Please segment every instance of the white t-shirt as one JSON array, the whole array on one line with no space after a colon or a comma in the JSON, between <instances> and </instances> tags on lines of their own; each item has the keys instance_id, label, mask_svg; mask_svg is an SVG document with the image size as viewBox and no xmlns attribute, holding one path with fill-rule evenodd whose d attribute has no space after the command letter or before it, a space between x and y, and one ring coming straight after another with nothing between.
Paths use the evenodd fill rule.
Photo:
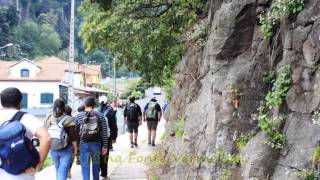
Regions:
<instances>
[{"instance_id":1,"label":"white t-shirt","mask_svg":"<svg viewBox=\"0 0 320 180\"><path fill-rule=\"evenodd\" d=\"M27 137L31 139L37 130L39 128L43 126L43 122L42 122L38 119L32 115L28 114L25 114L20 121L25 127L27 131ZM34 175L28 174L13 175L8 173L2 169L0 167L0 180L32 180L34 179ZM17 111L18 110L10 109L0 109L0 125L5 122L9 120L14 116Z\"/></svg>"}]
</instances>

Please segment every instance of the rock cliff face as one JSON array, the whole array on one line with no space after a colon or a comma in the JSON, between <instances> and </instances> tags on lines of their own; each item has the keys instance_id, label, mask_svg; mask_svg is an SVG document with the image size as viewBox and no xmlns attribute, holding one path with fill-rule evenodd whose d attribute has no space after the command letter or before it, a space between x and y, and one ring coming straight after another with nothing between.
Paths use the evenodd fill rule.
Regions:
<instances>
[{"instance_id":1,"label":"rock cliff face","mask_svg":"<svg viewBox=\"0 0 320 180\"><path fill-rule=\"evenodd\" d=\"M167 127L168 131L160 151L165 155L167 159L164 166L157 173L160 179L231 179L262 180L266 179L283 180L301 179L302 170L312 168L311 157L314 149L320 140L320 126L312 123L312 114L319 108L320 100L320 72L319 68L320 52L320 0L306 0L304 9L298 15L282 19L271 40L264 40L259 24L259 13L269 8L271 2L267 0L211 0L208 4L209 8L208 17L208 38L205 47L192 46L188 48L177 70L177 85L175 93L170 104ZM280 112L286 114L285 123L282 130L287 140L285 147L280 150L275 150L264 143L266 136L258 127L257 116L257 110L261 101L265 99L271 85L263 80L272 70L286 64L290 64L292 82L284 104L280 107ZM219 152L222 157L226 154L240 155L242 164L217 161L198 161L194 160L182 162L172 158L173 154L202 157L216 157ZM235 146L235 139L242 133L248 132L254 129L257 133L240 152ZM181 139L175 135L175 124L182 117L186 119L183 128L184 134Z\"/></svg>"}]
</instances>

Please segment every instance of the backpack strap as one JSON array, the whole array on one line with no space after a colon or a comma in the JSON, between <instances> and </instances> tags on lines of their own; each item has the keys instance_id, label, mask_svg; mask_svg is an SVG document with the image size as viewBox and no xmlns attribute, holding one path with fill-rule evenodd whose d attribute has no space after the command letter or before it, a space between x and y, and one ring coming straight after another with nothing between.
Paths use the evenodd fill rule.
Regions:
<instances>
[{"instance_id":1,"label":"backpack strap","mask_svg":"<svg viewBox=\"0 0 320 180\"><path fill-rule=\"evenodd\" d=\"M107 115L111 110L112 109L108 107L104 110L103 115L105 118Z\"/></svg>"},{"instance_id":2,"label":"backpack strap","mask_svg":"<svg viewBox=\"0 0 320 180\"><path fill-rule=\"evenodd\" d=\"M65 116L59 121L58 125L60 128L63 127L63 123L66 121L67 117L67 115L63 115Z\"/></svg>"},{"instance_id":3,"label":"backpack strap","mask_svg":"<svg viewBox=\"0 0 320 180\"><path fill-rule=\"evenodd\" d=\"M24 115L25 114L27 113L25 112L19 111L11 118L13 119L9 120L9 123L13 122L17 120L18 121L20 121Z\"/></svg>"}]
</instances>

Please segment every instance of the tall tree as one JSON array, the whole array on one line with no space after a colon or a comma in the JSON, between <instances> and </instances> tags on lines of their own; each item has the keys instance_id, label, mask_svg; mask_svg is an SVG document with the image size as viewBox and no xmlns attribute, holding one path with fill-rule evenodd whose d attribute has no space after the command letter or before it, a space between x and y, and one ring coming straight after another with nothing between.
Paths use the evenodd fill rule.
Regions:
<instances>
[{"instance_id":1,"label":"tall tree","mask_svg":"<svg viewBox=\"0 0 320 180\"><path fill-rule=\"evenodd\" d=\"M133 1L121 0L113 1L109 0L105 1L97 0L85 0L82 5L82 10L85 14L85 21L82 27L81 32L86 48L89 51L98 48L107 48L114 52L122 64L126 64L128 68L140 71L143 78L148 82L161 85L172 75L176 64L181 59L184 41L182 36L194 23L203 12L205 0L192 0L188 1L184 0L149 0L151 1L139 0Z\"/></svg>"}]
</instances>

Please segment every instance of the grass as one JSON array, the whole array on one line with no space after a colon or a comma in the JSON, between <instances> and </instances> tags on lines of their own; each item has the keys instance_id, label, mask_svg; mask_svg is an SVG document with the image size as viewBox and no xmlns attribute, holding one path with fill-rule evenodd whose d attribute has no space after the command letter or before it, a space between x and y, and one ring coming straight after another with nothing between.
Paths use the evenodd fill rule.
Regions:
<instances>
[{"instance_id":1,"label":"grass","mask_svg":"<svg viewBox=\"0 0 320 180\"><path fill-rule=\"evenodd\" d=\"M43 168L46 168L50 166L54 165L54 163L50 156L47 156L47 157L44 163Z\"/></svg>"}]
</instances>

